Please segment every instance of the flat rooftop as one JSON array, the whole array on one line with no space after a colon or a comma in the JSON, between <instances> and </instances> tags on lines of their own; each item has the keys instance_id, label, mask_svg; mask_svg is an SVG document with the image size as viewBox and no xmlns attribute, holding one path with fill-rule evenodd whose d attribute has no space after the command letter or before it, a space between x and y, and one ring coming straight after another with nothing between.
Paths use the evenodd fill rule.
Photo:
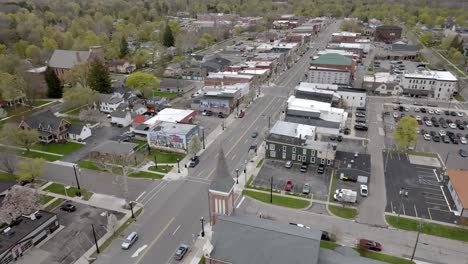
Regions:
<instances>
[{"instance_id":1,"label":"flat rooftop","mask_svg":"<svg viewBox=\"0 0 468 264\"><path fill-rule=\"evenodd\" d=\"M420 72L410 73L404 74L404 77L407 78L428 79L432 79L442 81L456 81L458 80L451 72L447 71L418 71Z\"/></svg>"},{"instance_id":2,"label":"flat rooftop","mask_svg":"<svg viewBox=\"0 0 468 264\"><path fill-rule=\"evenodd\" d=\"M175 123L179 122L194 112L193 110L189 110L170 108L166 108L162 110L157 114L157 115L151 118L144 122L144 124L150 125L154 124L159 121L162 121Z\"/></svg>"}]
</instances>

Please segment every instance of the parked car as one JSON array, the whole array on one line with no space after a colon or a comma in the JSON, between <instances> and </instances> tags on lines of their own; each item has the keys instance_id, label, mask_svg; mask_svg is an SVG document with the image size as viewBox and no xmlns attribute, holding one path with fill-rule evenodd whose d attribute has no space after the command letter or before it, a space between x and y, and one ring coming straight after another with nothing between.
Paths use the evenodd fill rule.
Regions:
<instances>
[{"instance_id":1,"label":"parked car","mask_svg":"<svg viewBox=\"0 0 468 264\"><path fill-rule=\"evenodd\" d=\"M465 114L463 112L457 112L457 116L461 117Z\"/></svg>"},{"instance_id":2,"label":"parked car","mask_svg":"<svg viewBox=\"0 0 468 264\"><path fill-rule=\"evenodd\" d=\"M459 149L459 155L462 157L467 157L468 155L466 151L462 149Z\"/></svg>"},{"instance_id":3,"label":"parked car","mask_svg":"<svg viewBox=\"0 0 468 264\"><path fill-rule=\"evenodd\" d=\"M437 109L434 111L436 115L440 115L441 113L442 112L438 109Z\"/></svg>"},{"instance_id":4,"label":"parked car","mask_svg":"<svg viewBox=\"0 0 468 264\"><path fill-rule=\"evenodd\" d=\"M288 180L285 187L285 191L289 191L288 192L292 191L292 187L293 185L291 180Z\"/></svg>"},{"instance_id":5,"label":"parked car","mask_svg":"<svg viewBox=\"0 0 468 264\"><path fill-rule=\"evenodd\" d=\"M360 195L364 197L367 197L368 195L368 189L367 185L360 185Z\"/></svg>"},{"instance_id":6,"label":"parked car","mask_svg":"<svg viewBox=\"0 0 468 264\"><path fill-rule=\"evenodd\" d=\"M189 167L193 167L192 168L196 166L199 162L199 158L196 156L191 158L189 163Z\"/></svg>"},{"instance_id":7,"label":"parked car","mask_svg":"<svg viewBox=\"0 0 468 264\"><path fill-rule=\"evenodd\" d=\"M251 135L252 138L256 138L258 136L258 132L253 132Z\"/></svg>"},{"instance_id":8,"label":"parked car","mask_svg":"<svg viewBox=\"0 0 468 264\"><path fill-rule=\"evenodd\" d=\"M183 259L184 255L185 256L189 249L189 246L188 246L184 244L180 244L176 250L174 254L174 259L179 261Z\"/></svg>"},{"instance_id":9,"label":"parked car","mask_svg":"<svg viewBox=\"0 0 468 264\"><path fill-rule=\"evenodd\" d=\"M218 115L219 118L224 118L224 114L221 112L219 112Z\"/></svg>"},{"instance_id":10,"label":"parked car","mask_svg":"<svg viewBox=\"0 0 468 264\"><path fill-rule=\"evenodd\" d=\"M429 109L428 112L430 114L434 114L434 110L433 109Z\"/></svg>"},{"instance_id":11,"label":"parked car","mask_svg":"<svg viewBox=\"0 0 468 264\"><path fill-rule=\"evenodd\" d=\"M325 166L323 165L325 164L319 164L318 168L317 169L317 173L322 174L324 173Z\"/></svg>"},{"instance_id":12,"label":"parked car","mask_svg":"<svg viewBox=\"0 0 468 264\"><path fill-rule=\"evenodd\" d=\"M443 142L446 143L450 143L450 140L448 136L443 136L442 139Z\"/></svg>"},{"instance_id":13,"label":"parked car","mask_svg":"<svg viewBox=\"0 0 468 264\"><path fill-rule=\"evenodd\" d=\"M428 134L424 134L423 136L424 140L428 140L427 141L431 140L431 136Z\"/></svg>"},{"instance_id":14,"label":"parked car","mask_svg":"<svg viewBox=\"0 0 468 264\"><path fill-rule=\"evenodd\" d=\"M466 138L464 137L460 137L460 140L461 144L467 144L468 142Z\"/></svg>"},{"instance_id":15,"label":"parked car","mask_svg":"<svg viewBox=\"0 0 468 264\"><path fill-rule=\"evenodd\" d=\"M440 130L439 133L440 136L445 136L446 135L446 131L444 130Z\"/></svg>"},{"instance_id":16,"label":"parked car","mask_svg":"<svg viewBox=\"0 0 468 264\"><path fill-rule=\"evenodd\" d=\"M285 166L285 168L292 168L293 164L292 161L286 161Z\"/></svg>"},{"instance_id":17,"label":"parked car","mask_svg":"<svg viewBox=\"0 0 468 264\"><path fill-rule=\"evenodd\" d=\"M321 238L321 240L325 241L329 241L331 240L330 235L327 231L322 231Z\"/></svg>"},{"instance_id":18,"label":"parked car","mask_svg":"<svg viewBox=\"0 0 468 264\"><path fill-rule=\"evenodd\" d=\"M432 136L434 137L432 138L434 142L440 142L441 141L441 137L438 135L434 135L436 136Z\"/></svg>"},{"instance_id":19,"label":"parked car","mask_svg":"<svg viewBox=\"0 0 468 264\"><path fill-rule=\"evenodd\" d=\"M426 113L426 109L424 108L420 108L420 110L422 113Z\"/></svg>"},{"instance_id":20,"label":"parked car","mask_svg":"<svg viewBox=\"0 0 468 264\"><path fill-rule=\"evenodd\" d=\"M426 125L430 127L433 125L431 121L429 120L425 122Z\"/></svg>"},{"instance_id":21,"label":"parked car","mask_svg":"<svg viewBox=\"0 0 468 264\"><path fill-rule=\"evenodd\" d=\"M310 192L310 185L309 183L305 183L303 187L302 193L305 194L309 194Z\"/></svg>"},{"instance_id":22,"label":"parked car","mask_svg":"<svg viewBox=\"0 0 468 264\"><path fill-rule=\"evenodd\" d=\"M450 115L450 111L449 110L445 110L444 113L447 117L448 116Z\"/></svg>"},{"instance_id":23,"label":"parked car","mask_svg":"<svg viewBox=\"0 0 468 264\"><path fill-rule=\"evenodd\" d=\"M121 248L127 250L138 240L138 236L137 232L134 232L130 233L121 245Z\"/></svg>"},{"instance_id":24,"label":"parked car","mask_svg":"<svg viewBox=\"0 0 468 264\"><path fill-rule=\"evenodd\" d=\"M458 126L454 123L449 123L449 127L453 129L456 129L457 127Z\"/></svg>"},{"instance_id":25,"label":"parked car","mask_svg":"<svg viewBox=\"0 0 468 264\"><path fill-rule=\"evenodd\" d=\"M457 116L457 113L455 111L451 111L450 114L452 116Z\"/></svg>"},{"instance_id":26,"label":"parked car","mask_svg":"<svg viewBox=\"0 0 468 264\"><path fill-rule=\"evenodd\" d=\"M66 203L62 205L61 205L60 209L63 211L72 212L76 211L76 206L70 203Z\"/></svg>"},{"instance_id":27,"label":"parked car","mask_svg":"<svg viewBox=\"0 0 468 264\"><path fill-rule=\"evenodd\" d=\"M399 117L399 113L395 112L394 111L393 116L394 118L398 118Z\"/></svg>"},{"instance_id":28,"label":"parked car","mask_svg":"<svg viewBox=\"0 0 468 264\"><path fill-rule=\"evenodd\" d=\"M303 173L307 172L308 168L308 164L304 162L303 162L300 169L300 172L304 172Z\"/></svg>"},{"instance_id":29,"label":"parked car","mask_svg":"<svg viewBox=\"0 0 468 264\"><path fill-rule=\"evenodd\" d=\"M345 128L344 130L344 134L347 135L351 134L350 133L350 128Z\"/></svg>"},{"instance_id":30,"label":"parked car","mask_svg":"<svg viewBox=\"0 0 468 264\"><path fill-rule=\"evenodd\" d=\"M340 134L337 138L338 143L339 142L342 142L343 138Z\"/></svg>"},{"instance_id":31,"label":"parked car","mask_svg":"<svg viewBox=\"0 0 468 264\"><path fill-rule=\"evenodd\" d=\"M239 114L239 118L243 118L245 116L245 112L243 111L242 110Z\"/></svg>"},{"instance_id":32,"label":"parked car","mask_svg":"<svg viewBox=\"0 0 468 264\"><path fill-rule=\"evenodd\" d=\"M365 117L366 115L366 113L364 112L356 112L355 115L357 117Z\"/></svg>"},{"instance_id":33,"label":"parked car","mask_svg":"<svg viewBox=\"0 0 468 264\"><path fill-rule=\"evenodd\" d=\"M368 127L366 126L357 124L358 125L356 125L353 127L357 130L367 131L368 129Z\"/></svg>"},{"instance_id":34,"label":"parked car","mask_svg":"<svg viewBox=\"0 0 468 264\"><path fill-rule=\"evenodd\" d=\"M341 173L340 175L340 179L344 181L348 181L355 182L358 180L356 178L345 175L343 174L345 173Z\"/></svg>"},{"instance_id":35,"label":"parked car","mask_svg":"<svg viewBox=\"0 0 468 264\"><path fill-rule=\"evenodd\" d=\"M360 239L359 242L359 247L365 249L376 251L381 251L382 249L382 245L378 242L377 242L370 240L364 239Z\"/></svg>"},{"instance_id":36,"label":"parked car","mask_svg":"<svg viewBox=\"0 0 468 264\"><path fill-rule=\"evenodd\" d=\"M210 110L209 110L206 112L206 116L212 116L213 114L214 113Z\"/></svg>"}]
</instances>

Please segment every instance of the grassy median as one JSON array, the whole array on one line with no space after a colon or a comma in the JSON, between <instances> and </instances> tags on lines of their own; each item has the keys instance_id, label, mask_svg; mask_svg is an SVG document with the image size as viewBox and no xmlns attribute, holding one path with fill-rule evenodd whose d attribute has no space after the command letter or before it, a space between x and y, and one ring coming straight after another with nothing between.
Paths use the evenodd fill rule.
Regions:
<instances>
[{"instance_id":1,"label":"grassy median","mask_svg":"<svg viewBox=\"0 0 468 264\"><path fill-rule=\"evenodd\" d=\"M275 195L273 195L273 204L285 207L298 209L303 208L309 206L310 202L304 200L286 197ZM249 190L245 190L242 192L244 196L245 195L257 200L267 203L270 203L270 194Z\"/></svg>"},{"instance_id":2,"label":"grassy median","mask_svg":"<svg viewBox=\"0 0 468 264\"><path fill-rule=\"evenodd\" d=\"M350 208L341 206L329 205L328 208L330 212L336 216L348 219L352 219L356 217L358 215L358 211L354 208Z\"/></svg>"}]
</instances>

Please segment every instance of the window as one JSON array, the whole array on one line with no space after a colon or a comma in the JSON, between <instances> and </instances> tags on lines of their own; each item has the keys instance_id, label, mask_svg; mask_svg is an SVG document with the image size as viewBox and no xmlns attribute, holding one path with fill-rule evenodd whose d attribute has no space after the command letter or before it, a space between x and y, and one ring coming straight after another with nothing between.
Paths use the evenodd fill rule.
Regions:
<instances>
[{"instance_id":1,"label":"window","mask_svg":"<svg viewBox=\"0 0 468 264\"><path fill-rule=\"evenodd\" d=\"M301 155L297 155L297 161L301 161L302 160L302 156Z\"/></svg>"},{"instance_id":2,"label":"window","mask_svg":"<svg viewBox=\"0 0 468 264\"><path fill-rule=\"evenodd\" d=\"M316 151L314 150L311 151L311 156L315 156Z\"/></svg>"},{"instance_id":3,"label":"window","mask_svg":"<svg viewBox=\"0 0 468 264\"><path fill-rule=\"evenodd\" d=\"M282 159L286 159L286 152L283 152L282 155Z\"/></svg>"},{"instance_id":4,"label":"window","mask_svg":"<svg viewBox=\"0 0 468 264\"><path fill-rule=\"evenodd\" d=\"M303 153L301 154L306 155L307 153L307 149L303 149Z\"/></svg>"},{"instance_id":5,"label":"window","mask_svg":"<svg viewBox=\"0 0 468 264\"><path fill-rule=\"evenodd\" d=\"M294 161L296 158L296 154L292 154L292 160Z\"/></svg>"},{"instance_id":6,"label":"window","mask_svg":"<svg viewBox=\"0 0 468 264\"><path fill-rule=\"evenodd\" d=\"M324 164L325 163L325 159L321 159L320 164Z\"/></svg>"},{"instance_id":7,"label":"window","mask_svg":"<svg viewBox=\"0 0 468 264\"><path fill-rule=\"evenodd\" d=\"M296 147L293 147L292 149L292 153L296 153Z\"/></svg>"},{"instance_id":8,"label":"window","mask_svg":"<svg viewBox=\"0 0 468 264\"><path fill-rule=\"evenodd\" d=\"M330 165L331 164L331 160L327 160L327 165Z\"/></svg>"},{"instance_id":9,"label":"window","mask_svg":"<svg viewBox=\"0 0 468 264\"><path fill-rule=\"evenodd\" d=\"M276 156L276 152L274 151L270 151L270 157L275 158Z\"/></svg>"},{"instance_id":10,"label":"window","mask_svg":"<svg viewBox=\"0 0 468 264\"><path fill-rule=\"evenodd\" d=\"M286 152L286 146L283 146L282 149L283 152Z\"/></svg>"},{"instance_id":11,"label":"window","mask_svg":"<svg viewBox=\"0 0 468 264\"><path fill-rule=\"evenodd\" d=\"M304 154L302 157L302 161L305 162L306 160L306 156Z\"/></svg>"},{"instance_id":12,"label":"window","mask_svg":"<svg viewBox=\"0 0 468 264\"><path fill-rule=\"evenodd\" d=\"M275 150L275 144L270 144L270 150Z\"/></svg>"},{"instance_id":13,"label":"window","mask_svg":"<svg viewBox=\"0 0 468 264\"><path fill-rule=\"evenodd\" d=\"M315 163L315 157L311 157L310 160L311 163Z\"/></svg>"}]
</instances>

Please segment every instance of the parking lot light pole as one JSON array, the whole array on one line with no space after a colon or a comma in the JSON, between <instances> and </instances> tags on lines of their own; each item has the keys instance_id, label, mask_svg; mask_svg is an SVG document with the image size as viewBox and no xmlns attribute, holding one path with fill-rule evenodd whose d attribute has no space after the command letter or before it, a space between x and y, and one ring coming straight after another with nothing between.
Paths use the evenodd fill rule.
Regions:
<instances>
[{"instance_id":1,"label":"parking lot light pole","mask_svg":"<svg viewBox=\"0 0 468 264\"><path fill-rule=\"evenodd\" d=\"M272 205L273 198L272 200L273 194L272 196L273 182L273 177L271 174L270 181L270 202Z\"/></svg>"},{"instance_id":2,"label":"parking lot light pole","mask_svg":"<svg viewBox=\"0 0 468 264\"><path fill-rule=\"evenodd\" d=\"M180 172L180 161L181 160L177 159L178 171L179 174Z\"/></svg>"},{"instance_id":3,"label":"parking lot light pole","mask_svg":"<svg viewBox=\"0 0 468 264\"><path fill-rule=\"evenodd\" d=\"M203 149L205 149L205 133L204 132L205 128L203 126L202 131L202 139Z\"/></svg>"},{"instance_id":4,"label":"parking lot light pole","mask_svg":"<svg viewBox=\"0 0 468 264\"><path fill-rule=\"evenodd\" d=\"M79 182L77 172L76 165L73 165L74 173L77 184L77 191L75 193L77 197L81 197L80 185ZM78 174L80 171L80 169L78 169Z\"/></svg>"},{"instance_id":5,"label":"parking lot light pole","mask_svg":"<svg viewBox=\"0 0 468 264\"><path fill-rule=\"evenodd\" d=\"M239 178L239 169L236 169L236 184L240 183L239 182L238 180Z\"/></svg>"},{"instance_id":6,"label":"parking lot light pole","mask_svg":"<svg viewBox=\"0 0 468 264\"><path fill-rule=\"evenodd\" d=\"M136 218L134 214L133 205L133 203L135 202L131 201L129 203L131 211L131 215L132 219L134 219L135 221Z\"/></svg>"},{"instance_id":7,"label":"parking lot light pole","mask_svg":"<svg viewBox=\"0 0 468 264\"><path fill-rule=\"evenodd\" d=\"M204 221L205 221L204 217L201 217L200 220L202 228L201 232L201 236L204 237L205 236L204 227Z\"/></svg>"},{"instance_id":8,"label":"parking lot light pole","mask_svg":"<svg viewBox=\"0 0 468 264\"><path fill-rule=\"evenodd\" d=\"M96 235L94 227L93 223L92 225L91 223L93 235L96 248L97 255L98 254L100 254L100 252L98 244Z\"/></svg>"},{"instance_id":9,"label":"parking lot light pole","mask_svg":"<svg viewBox=\"0 0 468 264\"><path fill-rule=\"evenodd\" d=\"M400 197L400 201L398 213L398 223L399 221L401 212L403 197L408 197L408 189L404 187L401 187L399 193Z\"/></svg>"},{"instance_id":10,"label":"parking lot light pole","mask_svg":"<svg viewBox=\"0 0 468 264\"><path fill-rule=\"evenodd\" d=\"M154 157L155 168L158 168L157 161L156 152L155 152L153 157Z\"/></svg>"}]
</instances>

